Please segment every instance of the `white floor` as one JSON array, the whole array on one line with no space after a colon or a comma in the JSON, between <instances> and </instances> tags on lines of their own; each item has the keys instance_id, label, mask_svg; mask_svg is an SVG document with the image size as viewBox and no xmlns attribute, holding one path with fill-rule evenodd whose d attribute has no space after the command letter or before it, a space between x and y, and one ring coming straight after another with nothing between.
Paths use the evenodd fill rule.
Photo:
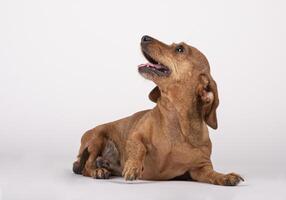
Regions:
<instances>
[{"instance_id":1,"label":"white floor","mask_svg":"<svg viewBox=\"0 0 286 200\"><path fill-rule=\"evenodd\" d=\"M73 174L71 168L72 158L68 158L61 156L49 156L27 155L19 153L20 154L8 157L2 156L1 160L0 183L0 199L6 200L15 199L53 199L66 200L77 199L102 199L106 200L111 199L130 199L135 200L144 199L144 200L175 199L265 199L286 200L286 178L285 174L272 175L271 173L267 173L267 168L264 170L256 170L253 166L246 170L248 168L241 168L246 181L238 186L234 187L226 187L194 182L178 181L151 182L147 181L126 182L121 178L115 178L107 180L97 180Z\"/></svg>"}]
</instances>

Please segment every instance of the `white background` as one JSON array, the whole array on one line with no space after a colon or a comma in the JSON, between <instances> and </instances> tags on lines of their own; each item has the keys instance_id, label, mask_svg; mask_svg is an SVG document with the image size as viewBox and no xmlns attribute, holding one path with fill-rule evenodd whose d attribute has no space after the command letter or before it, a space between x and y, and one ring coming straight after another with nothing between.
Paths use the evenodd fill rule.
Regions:
<instances>
[{"instance_id":1,"label":"white background","mask_svg":"<svg viewBox=\"0 0 286 200\"><path fill-rule=\"evenodd\" d=\"M138 1L115 1L33 0L0 0L0 7L0 198L7 199L173 199L183 198L198 199L270 199L285 199L286 178L285 111L286 33L285 0L207 1L154 1L150 0ZM136 66L145 61L139 49L140 38L146 33L167 43L184 41L200 49L207 57L211 65L212 74L218 85L220 100L218 115L219 129L210 133L213 144L213 160L215 168L219 171L240 173L247 181L237 187L223 187L191 182L156 182L137 184L126 184L120 179L101 181L74 175L71 170L79 147L80 138L83 132L99 124L121 118L141 110L154 107L147 97L154 84L144 79L138 75Z\"/></svg>"}]
</instances>

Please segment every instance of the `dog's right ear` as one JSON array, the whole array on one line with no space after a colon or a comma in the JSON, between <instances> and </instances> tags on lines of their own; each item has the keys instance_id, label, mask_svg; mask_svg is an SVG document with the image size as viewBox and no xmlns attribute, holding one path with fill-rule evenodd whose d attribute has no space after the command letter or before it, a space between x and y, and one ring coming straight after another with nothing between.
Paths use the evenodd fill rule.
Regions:
<instances>
[{"instance_id":1,"label":"dog's right ear","mask_svg":"<svg viewBox=\"0 0 286 200\"><path fill-rule=\"evenodd\" d=\"M154 88L153 89L149 94L149 98L152 102L157 103L157 102L161 95L161 93L158 86L157 86Z\"/></svg>"},{"instance_id":2,"label":"dog's right ear","mask_svg":"<svg viewBox=\"0 0 286 200\"><path fill-rule=\"evenodd\" d=\"M217 121L216 110L219 104L218 94L217 89L216 83L215 82L210 75L211 74L204 74L200 76L200 83L198 87L198 94L200 98L202 116L204 120L208 125L209 126L214 129L217 129Z\"/></svg>"}]
</instances>

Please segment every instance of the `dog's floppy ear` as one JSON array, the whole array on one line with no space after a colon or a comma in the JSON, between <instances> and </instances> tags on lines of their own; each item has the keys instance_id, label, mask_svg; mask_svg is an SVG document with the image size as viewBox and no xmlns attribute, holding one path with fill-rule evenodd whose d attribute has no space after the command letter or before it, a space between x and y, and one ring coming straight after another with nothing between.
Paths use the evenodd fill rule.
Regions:
<instances>
[{"instance_id":1,"label":"dog's floppy ear","mask_svg":"<svg viewBox=\"0 0 286 200\"><path fill-rule=\"evenodd\" d=\"M152 102L156 103L159 98L160 98L161 94L161 93L158 86L157 86L154 88L153 89L149 94L149 98Z\"/></svg>"},{"instance_id":2,"label":"dog's floppy ear","mask_svg":"<svg viewBox=\"0 0 286 200\"><path fill-rule=\"evenodd\" d=\"M217 90L217 86L216 83L209 74L202 74L200 77L200 82L198 88L198 94L200 99L202 116L207 125L214 129L217 129L218 125L217 126L217 121L216 110L219 104L218 94Z\"/></svg>"}]
</instances>

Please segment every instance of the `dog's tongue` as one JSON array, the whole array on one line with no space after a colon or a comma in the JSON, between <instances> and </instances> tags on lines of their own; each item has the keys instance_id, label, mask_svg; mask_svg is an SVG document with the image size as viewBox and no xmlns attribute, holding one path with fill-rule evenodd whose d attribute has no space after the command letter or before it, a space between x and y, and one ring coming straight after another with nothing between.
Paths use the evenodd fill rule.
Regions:
<instances>
[{"instance_id":1,"label":"dog's tongue","mask_svg":"<svg viewBox=\"0 0 286 200\"><path fill-rule=\"evenodd\" d=\"M145 64L141 64L137 67L150 67L157 68L161 68L160 64L147 63Z\"/></svg>"}]
</instances>

